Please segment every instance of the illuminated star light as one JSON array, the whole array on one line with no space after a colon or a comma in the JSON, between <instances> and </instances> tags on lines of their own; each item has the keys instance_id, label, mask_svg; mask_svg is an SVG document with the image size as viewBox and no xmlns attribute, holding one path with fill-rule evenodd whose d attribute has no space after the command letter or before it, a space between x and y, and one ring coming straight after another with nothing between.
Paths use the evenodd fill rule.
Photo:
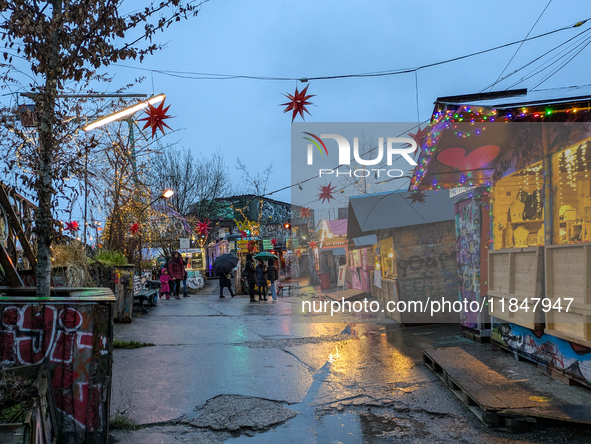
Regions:
<instances>
[{"instance_id":1,"label":"illuminated star light","mask_svg":"<svg viewBox=\"0 0 591 444\"><path fill-rule=\"evenodd\" d=\"M67 231L73 232L77 232L79 228L79 226L78 222L74 221L70 222L68 222L65 224L66 226L64 230Z\"/></svg>"},{"instance_id":2,"label":"illuminated star light","mask_svg":"<svg viewBox=\"0 0 591 444\"><path fill-rule=\"evenodd\" d=\"M145 112L149 116L138 120L139 121L147 121L142 129L147 129L145 128L151 127L152 131L152 139L157 131L159 128L163 135L164 133L164 127L171 129L164 121L164 120L172 117L166 114L166 113L170 107L170 105L164 109L164 101L163 100L157 108L148 103L148 108Z\"/></svg>"},{"instance_id":3,"label":"illuminated star light","mask_svg":"<svg viewBox=\"0 0 591 444\"><path fill-rule=\"evenodd\" d=\"M318 195L318 200L323 202L322 203L326 201L330 202L331 199L335 199L333 195L333 192L336 187L337 186L331 187L332 183L330 181L329 185L321 186L317 188L321 191Z\"/></svg>"},{"instance_id":4,"label":"illuminated star light","mask_svg":"<svg viewBox=\"0 0 591 444\"><path fill-rule=\"evenodd\" d=\"M134 224L130 224L130 226L129 230L133 236L139 234L141 227L139 223L132 223Z\"/></svg>"},{"instance_id":5,"label":"illuminated star light","mask_svg":"<svg viewBox=\"0 0 591 444\"><path fill-rule=\"evenodd\" d=\"M307 90L309 86L308 84L300 93L297 87L294 95L290 94L284 94L290 101L286 103L280 104L280 106L286 106L284 113L292 110L292 124L298 112L304 121L305 120L303 112L305 112L311 115L305 106L313 104L307 100L315 95L307 95Z\"/></svg>"}]
</instances>

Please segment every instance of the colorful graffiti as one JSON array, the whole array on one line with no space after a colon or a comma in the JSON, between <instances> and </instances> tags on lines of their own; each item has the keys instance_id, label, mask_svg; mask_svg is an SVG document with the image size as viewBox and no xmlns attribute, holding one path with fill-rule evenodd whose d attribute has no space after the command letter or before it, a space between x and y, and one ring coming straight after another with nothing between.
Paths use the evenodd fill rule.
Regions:
<instances>
[{"instance_id":1,"label":"colorful graffiti","mask_svg":"<svg viewBox=\"0 0 591 444\"><path fill-rule=\"evenodd\" d=\"M42 362L47 363L57 409L61 414L58 421L63 434L61 442L99 442L91 438L106 437L106 425L108 418L108 393L110 386L111 360L109 346L111 335L111 308L102 305L58 305L6 304L0 306L0 358L3 365L8 366L36 364Z\"/></svg>"},{"instance_id":2,"label":"colorful graffiti","mask_svg":"<svg viewBox=\"0 0 591 444\"><path fill-rule=\"evenodd\" d=\"M404 227L393 230L397 270L400 295L401 299L408 300L427 301L428 298L435 299L457 300L458 294L458 284L453 221L421 225L416 227Z\"/></svg>"},{"instance_id":3,"label":"colorful graffiti","mask_svg":"<svg viewBox=\"0 0 591 444\"><path fill-rule=\"evenodd\" d=\"M537 331L530 330L517 324L501 323L493 318L492 332L491 339L512 350L520 353L539 363L560 371L574 379L587 384L591 384L591 348L584 346Z\"/></svg>"},{"instance_id":4,"label":"colorful graffiti","mask_svg":"<svg viewBox=\"0 0 591 444\"><path fill-rule=\"evenodd\" d=\"M456 224L456 243L459 283L461 299L469 302L478 300L480 296L480 256L481 250L480 246L481 226L481 206L480 202L472 199L467 199L455 204ZM478 321L476 312L469 311L463 314L461 324L471 328L478 328Z\"/></svg>"}]
</instances>

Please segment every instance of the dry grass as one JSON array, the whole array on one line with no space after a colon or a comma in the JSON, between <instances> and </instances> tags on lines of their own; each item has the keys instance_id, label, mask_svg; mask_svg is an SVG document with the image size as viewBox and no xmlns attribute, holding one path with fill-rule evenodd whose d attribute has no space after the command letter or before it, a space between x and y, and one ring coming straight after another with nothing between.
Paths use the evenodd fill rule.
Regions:
<instances>
[{"instance_id":1,"label":"dry grass","mask_svg":"<svg viewBox=\"0 0 591 444\"><path fill-rule=\"evenodd\" d=\"M52 268L62 268L66 271L63 274L67 282L67 285L71 287L92 287L97 285L90 276L88 260L83 244L77 242L73 242L69 244L60 244L53 247L52 252Z\"/></svg>"}]
</instances>

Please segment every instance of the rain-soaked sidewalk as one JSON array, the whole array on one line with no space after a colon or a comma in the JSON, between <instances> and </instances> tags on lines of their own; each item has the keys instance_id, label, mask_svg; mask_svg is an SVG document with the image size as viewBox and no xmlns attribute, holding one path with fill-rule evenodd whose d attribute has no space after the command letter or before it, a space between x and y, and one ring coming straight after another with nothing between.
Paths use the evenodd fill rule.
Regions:
<instances>
[{"instance_id":1,"label":"rain-soaked sidewalk","mask_svg":"<svg viewBox=\"0 0 591 444\"><path fill-rule=\"evenodd\" d=\"M277 302L250 303L248 296L220 299L217 281L210 281L199 294L186 299L165 301L131 324L116 325L115 340L147 342L155 345L134 349L115 349L114 358L111 416L128 430L112 430L112 442L149 444L186 442L205 443L385 443L389 442L478 443L591 442L591 438L585 430L559 427L519 435L485 427L423 364L421 352L426 347L476 346L460 336L457 326L430 326L402 328L391 322L379 325L334 323L294 323L290 314L292 305L301 302L297 296L280 298Z\"/></svg>"}]
</instances>

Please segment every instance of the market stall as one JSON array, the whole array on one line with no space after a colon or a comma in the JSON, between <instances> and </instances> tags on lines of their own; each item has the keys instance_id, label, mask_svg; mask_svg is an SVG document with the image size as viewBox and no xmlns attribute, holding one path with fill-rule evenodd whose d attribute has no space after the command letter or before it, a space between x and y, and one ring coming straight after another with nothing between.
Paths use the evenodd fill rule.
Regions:
<instances>
[{"instance_id":1,"label":"market stall","mask_svg":"<svg viewBox=\"0 0 591 444\"><path fill-rule=\"evenodd\" d=\"M364 237L374 234L376 245L369 248L358 248L351 254L350 264L364 268L364 260L367 260L367 272L363 272L363 280L358 284L375 291L383 303L403 301L407 302L414 301L426 303L429 297L453 301L458 299L458 279L455 249L454 206L447 192L432 192L424 193L393 192L351 197L349 203L349 221L348 236L354 244L356 238L359 245L365 244ZM396 311L387 314L403 324L438 322L438 317L426 319L420 314L410 312L404 313ZM373 265L373 280L370 282L371 271L369 263Z\"/></svg>"},{"instance_id":2,"label":"market stall","mask_svg":"<svg viewBox=\"0 0 591 444\"><path fill-rule=\"evenodd\" d=\"M411 187L418 190L465 187L483 203L490 199L489 224L482 217L482 233L487 226L488 232L479 245L485 253L481 269L488 269L488 279L480 278L480 299L487 296L489 311L492 317L492 339L498 344L564 375L569 379L591 386L591 293L588 282L591 278L591 182L588 171L591 167L591 112L591 88L579 87L561 90L528 92L522 90L471 96L438 99L430 126L421 145L421 154ZM474 243L458 243L458 257L473 254Z\"/></svg>"}]
</instances>

